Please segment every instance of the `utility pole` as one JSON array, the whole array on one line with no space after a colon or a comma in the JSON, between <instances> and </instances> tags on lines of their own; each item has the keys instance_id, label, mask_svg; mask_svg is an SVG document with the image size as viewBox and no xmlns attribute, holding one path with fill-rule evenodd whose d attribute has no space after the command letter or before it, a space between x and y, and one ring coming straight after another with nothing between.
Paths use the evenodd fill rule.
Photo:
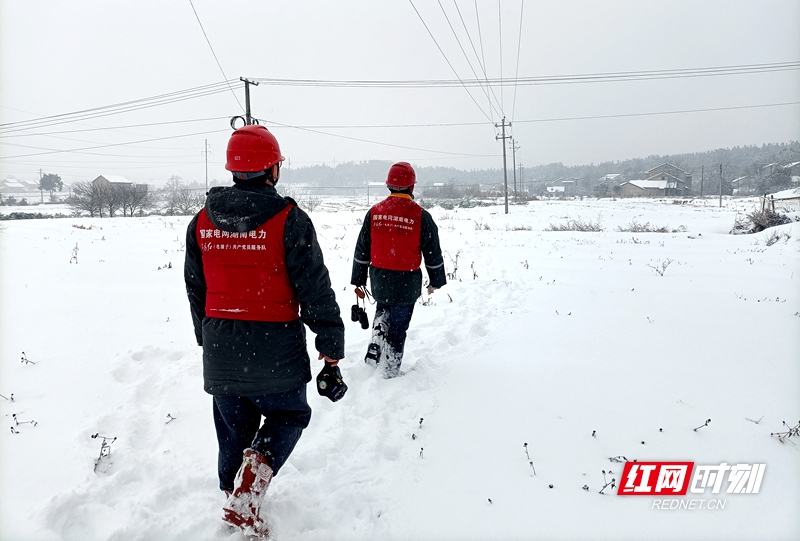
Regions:
<instances>
[{"instance_id":1,"label":"utility pole","mask_svg":"<svg viewBox=\"0 0 800 541\"><path fill-rule=\"evenodd\" d=\"M505 140L511 136L506 136L506 132L505 130L506 126L510 127L512 123L507 123L504 116L500 125L495 124L495 127L501 127L502 131L502 136L496 136L496 140L501 140L503 148L503 162L504 186L505 214L508 214L508 196L507 173L506 145Z\"/></svg>"},{"instance_id":2,"label":"utility pole","mask_svg":"<svg viewBox=\"0 0 800 541\"><path fill-rule=\"evenodd\" d=\"M247 125L253 124L253 120L251 114L249 85L258 86L259 82L251 81L240 76L240 80L245 83L245 90L246 112L245 120Z\"/></svg>"},{"instance_id":3,"label":"utility pole","mask_svg":"<svg viewBox=\"0 0 800 541\"><path fill-rule=\"evenodd\" d=\"M40 189L41 201L43 205L43 191L41 188L41 181L43 177L43 170L40 168L38 172L39 172L40 178L40 186L39 184Z\"/></svg>"},{"instance_id":4,"label":"utility pole","mask_svg":"<svg viewBox=\"0 0 800 541\"><path fill-rule=\"evenodd\" d=\"M720 176L720 180L719 201L719 206L721 209L722 205L723 183L723 166L720 162L719 168Z\"/></svg>"},{"instance_id":5,"label":"utility pole","mask_svg":"<svg viewBox=\"0 0 800 541\"><path fill-rule=\"evenodd\" d=\"M512 158L512 170L514 173L514 199L517 200L517 181L516 166L516 162L515 158L516 152L520 147L517 141L513 137L511 138Z\"/></svg>"},{"instance_id":6,"label":"utility pole","mask_svg":"<svg viewBox=\"0 0 800 541\"><path fill-rule=\"evenodd\" d=\"M701 199L703 197L703 193L704 173L704 166L705 165L701 166L701 177L700 194Z\"/></svg>"},{"instance_id":7,"label":"utility pole","mask_svg":"<svg viewBox=\"0 0 800 541\"><path fill-rule=\"evenodd\" d=\"M201 152L205 155L205 189L207 193L208 191L208 155L210 151L208 149L208 142L206 138L205 140L204 147L204 151Z\"/></svg>"}]
</instances>

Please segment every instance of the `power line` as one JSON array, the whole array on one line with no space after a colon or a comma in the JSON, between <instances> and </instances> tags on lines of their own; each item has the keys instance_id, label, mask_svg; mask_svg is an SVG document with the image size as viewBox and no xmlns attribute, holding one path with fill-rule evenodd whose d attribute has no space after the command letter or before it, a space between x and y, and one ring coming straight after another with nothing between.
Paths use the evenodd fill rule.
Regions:
<instances>
[{"instance_id":1,"label":"power line","mask_svg":"<svg viewBox=\"0 0 800 541\"><path fill-rule=\"evenodd\" d=\"M461 13L456 0L453 0L457 12L462 23L462 25L469 40L474 54L482 71L488 92L487 93L487 98L490 108L490 114L492 109L496 110L493 106L490 98L488 94L489 92L494 98L496 103L499 105L499 101L496 96L492 87L488 85L488 78L486 70L485 61L483 58L482 37L480 35L480 25L478 19L478 29L479 37L481 40L481 56L479 56L464 19ZM476 2L476 17L477 15L477 0ZM494 123L493 116L491 117L492 123Z\"/></svg>"},{"instance_id":2,"label":"power line","mask_svg":"<svg viewBox=\"0 0 800 541\"><path fill-rule=\"evenodd\" d=\"M487 72L486 68L486 64L482 39L482 33L480 25L480 20L478 7L477 0L474 1L476 16L476 20L481 51L482 67L487 87L489 87L492 91L493 96L494 94L493 88L489 84ZM497 101L496 94L495 96L495 101ZM491 123L495 124L494 123L493 118Z\"/></svg>"},{"instance_id":3,"label":"power line","mask_svg":"<svg viewBox=\"0 0 800 541\"><path fill-rule=\"evenodd\" d=\"M441 48L419 12L413 3L413 0L409 0L413 8L416 13L440 52L451 69L460 82L461 81L458 74L444 52ZM485 112L473 97L466 85L462 84L463 86L472 100L484 116L491 121L491 117L485 113Z\"/></svg>"},{"instance_id":4,"label":"power line","mask_svg":"<svg viewBox=\"0 0 800 541\"><path fill-rule=\"evenodd\" d=\"M57 150L53 149L49 149L43 152L15 155L3 157L2 160L13 159L24 157L64 153L72 153L93 154L87 150L132 145L156 141L160 141L209 134L211 133L230 132L230 129L206 131L172 136L167 136L142 140L119 143L115 143L78 148Z\"/></svg>"},{"instance_id":5,"label":"power line","mask_svg":"<svg viewBox=\"0 0 800 541\"><path fill-rule=\"evenodd\" d=\"M194 88L121 103L103 106L29 120L0 124L0 134L43 128L67 123L76 122L134 111L169 104L212 95L228 91L219 83Z\"/></svg>"},{"instance_id":6,"label":"power line","mask_svg":"<svg viewBox=\"0 0 800 541\"><path fill-rule=\"evenodd\" d=\"M666 111L658 111L604 115L596 115L516 120L515 123L537 123L636 117L682 114L767 108L796 105L800 105L800 101L711 108L706 108ZM336 125L293 125L285 124L275 121L263 121L279 126L302 130L337 129L387 129L410 128L453 127L486 126L488 122L421 123L411 124L358 124ZM93 128L89 130L109 130L127 127L149 126L150 124L119 126L104 128ZM196 120L185 120L172 122L154 123L154 125L188 122L192 122ZM200 132L193 134L179 135L174 138L185 137L214 132ZM214 117L206 119L197 119L196 121L227 119L229 117ZM79 149L61 151L50 149L46 149L53 153L78 151ZM335 137L342 137L332 133L314 132ZM117 145L136 144L145 141L127 143L121 143ZM374 143L375 141L362 140ZM38 134L24 134L28 135L40 135ZM4 138L10 136L0 136Z\"/></svg>"},{"instance_id":7,"label":"power line","mask_svg":"<svg viewBox=\"0 0 800 541\"><path fill-rule=\"evenodd\" d=\"M516 77L512 79L495 78L487 79L490 86L573 84L670 79L749 74L788 71L800 69L800 62L784 62L778 63L661 70L652 70L563 75ZM464 86L473 87L485 84L481 79L435 80L335 80L299 79L254 78L260 82L275 86L379 88L431 88Z\"/></svg>"},{"instance_id":8,"label":"power line","mask_svg":"<svg viewBox=\"0 0 800 541\"><path fill-rule=\"evenodd\" d=\"M527 123L550 122L632 117L708 112L776 107L794 105L800 105L800 101L789 102L710 108L633 113L572 117L566 117L520 120L514 121L518 123ZM426 124L385 124L363 125L313 125L291 126L273 122L278 125L301 129L350 129L397 128L445 127L487 126L487 122L436 123Z\"/></svg>"},{"instance_id":9,"label":"power line","mask_svg":"<svg viewBox=\"0 0 800 541\"><path fill-rule=\"evenodd\" d=\"M418 148L364 139L323 132L313 129L296 126L263 119L256 119L262 123L272 124L283 127L301 130L328 136L346 139L361 142L410 150L457 156L493 157L495 155L479 154L473 154L452 152L436 150Z\"/></svg>"},{"instance_id":10,"label":"power line","mask_svg":"<svg viewBox=\"0 0 800 541\"><path fill-rule=\"evenodd\" d=\"M462 53L467 61L469 67L476 79L478 79L478 75L475 71L467 54L462 45L460 40L457 35L453 27L447 14L442 5L440 0L436 0L451 30ZM489 101L490 108L494 108L489 97L488 87L484 88L482 85L481 88ZM499 113L495 108L495 112ZM469 38L469 34L467 33L467 34ZM462 21L463 24L463 18Z\"/></svg>"},{"instance_id":11,"label":"power line","mask_svg":"<svg viewBox=\"0 0 800 541\"><path fill-rule=\"evenodd\" d=\"M72 133L79 133L97 131L116 130L132 128L148 127L187 123L212 121L225 120L229 120L228 116L222 117L213 117L198 119L193 119L134 124L118 126L87 128L40 133L21 133L13 135L0 135L1 138L15 137L13 138L36 136L51 136Z\"/></svg>"},{"instance_id":12,"label":"power line","mask_svg":"<svg viewBox=\"0 0 800 541\"><path fill-rule=\"evenodd\" d=\"M8 164L39 167L42 166L51 169L67 170L76 169L87 169L97 171L101 165L108 162L105 160L85 160L87 161L71 162L68 165L64 163L60 163L50 164L39 161L33 162L7 162ZM121 162L115 159L115 168L119 164L127 169L151 169L159 167L170 166L198 165L203 162L199 160L187 161L151 162L146 165L141 165L140 162ZM95 165L72 165L75 163L86 163ZM132 163L136 165L128 165Z\"/></svg>"},{"instance_id":13,"label":"power line","mask_svg":"<svg viewBox=\"0 0 800 541\"><path fill-rule=\"evenodd\" d=\"M784 63L756 64L670 70L660 70L532 77L517 78L502 81L495 79L450 81L446 80L372 81L363 80L347 81L292 79L271 79L263 78L258 80L273 85L298 86L345 87L450 87L460 85L482 86L485 82L491 85L519 84L524 85L581 83L708 76L746 74L793 70L800 69L800 62L782 62ZM0 134L30 130L128 112L207 96L227 91L230 82L226 81L140 99L29 120L0 124Z\"/></svg>"},{"instance_id":14,"label":"power line","mask_svg":"<svg viewBox=\"0 0 800 541\"><path fill-rule=\"evenodd\" d=\"M520 19L520 23L518 41L517 61L516 63L515 80L513 98L511 120L514 121L515 108L517 91L517 85L516 81L518 80L519 65L521 45L522 31L523 20L524 6L524 0L522 0L521 3Z\"/></svg>"},{"instance_id":15,"label":"power line","mask_svg":"<svg viewBox=\"0 0 800 541\"><path fill-rule=\"evenodd\" d=\"M220 92L220 84L226 83L214 83L211 84L144 98L72 112L9 123L0 124L0 129L4 130L20 126L29 126L33 123L42 122L47 122L65 119L70 119L70 117L77 117L121 109L126 109L130 107L136 107L140 105L149 106L153 104L159 105L163 103L170 103L174 101L181 101ZM221 91L227 91L225 88Z\"/></svg>"},{"instance_id":16,"label":"power line","mask_svg":"<svg viewBox=\"0 0 800 541\"><path fill-rule=\"evenodd\" d=\"M502 88L503 74L503 65L502 42L502 27L501 4L501 0L498 0L498 17L499 39L499 58L500 76L501 86L500 90L501 98L501 110L504 118L505 118L504 105L504 93ZM505 123L505 119L503 122ZM507 207L506 212L507 214Z\"/></svg>"},{"instance_id":17,"label":"power line","mask_svg":"<svg viewBox=\"0 0 800 541\"><path fill-rule=\"evenodd\" d=\"M408 128L431 127L452 127L475 126L487 126L488 122L482 121L480 122L441 123L403 124L389 124L361 125L314 125L292 126L289 127L315 129L348 129L353 128L357 129L372 128Z\"/></svg>"},{"instance_id":18,"label":"power line","mask_svg":"<svg viewBox=\"0 0 800 541\"><path fill-rule=\"evenodd\" d=\"M632 113L627 113L607 115L595 115L517 120L514 123L538 123L638 117L740 110L800 105L800 101L723 107ZM267 121L261 120L275 125L313 132L334 137L349 138L335 134L315 131L321 129L378 129L450 127L487 126L486 122L425 123L413 124L373 124L329 125L293 125L285 124L275 121ZM187 134L108 145L85 147L87 149L94 149L109 146L121 146L139 144L145 142L186 137L211 133L216 133L229 130L225 129ZM39 147L27 147L48 151L41 154L51 154L65 152L82 152L81 148L63 150L47 149ZM425 149L417 149L362 139L350 138L359 141L424 151L430 151ZM192 122L196 120L173 121L153 124L155 125L188 122ZM224 119L228 117L216 117L207 119L196 119L200 121ZM108 128L91 128L95 130L116 129L120 127L110 127ZM1 157L3 161L19 156ZM148 124L121 127L129 127L148 126ZM25 145L13 144L17 146L26 147Z\"/></svg>"},{"instance_id":19,"label":"power line","mask_svg":"<svg viewBox=\"0 0 800 541\"><path fill-rule=\"evenodd\" d=\"M617 118L651 116L694 113L721 111L750 109L796 105L800 105L800 100L793 102L788 102L780 103L725 107L696 109L669 111L620 114L573 117L567 117L543 119L521 120L516 120L516 124L523 123L556 122L564 121L587 120Z\"/></svg>"},{"instance_id":20,"label":"power line","mask_svg":"<svg viewBox=\"0 0 800 541\"><path fill-rule=\"evenodd\" d=\"M191 6L197 20L200 26L207 43L210 49L218 67L223 76L224 81L228 82L228 78L225 73L212 46L210 41L204 28L197 12L193 4L192 0L188 0ZM233 89L229 83L228 87L242 110L243 109L242 105Z\"/></svg>"}]
</instances>

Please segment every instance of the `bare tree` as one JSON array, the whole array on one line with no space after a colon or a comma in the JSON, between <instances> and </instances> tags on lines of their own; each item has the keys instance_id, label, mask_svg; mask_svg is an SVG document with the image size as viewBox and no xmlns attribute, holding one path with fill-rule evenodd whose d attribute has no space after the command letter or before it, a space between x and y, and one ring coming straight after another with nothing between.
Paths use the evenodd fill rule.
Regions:
<instances>
[{"instance_id":1,"label":"bare tree","mask_svg":"<svg viewBox=\"0 0 800 541\"><path fill-rule=\"evenodd\" d=\"M96 184L92 182L79 182L73 185L72 195L67 202L75 213L80 214L87 211L91 217L104 217L105 202L104 200L107 190L104 190Z\"/></svg>"},{"instance_id":2,"label":"bare tree","mask_svg":"<svg viewBox=\"0 0 800 541\"><path fill-rule=\"evenodd\" d=\"M176 192L175 206L178 214L183 215L192 215L199 211L205 203L205 194L203 189L193 189L185 187Z\"/></svg>"},{"instance_id":3,"label":"bare tree","mask_svg":"<svg viewBox=\"0 0 800 541\"><path fill-rule=\"evenodd\" d=\"M130 215L132 218L137 210L142 211L152 205L152 199L149 187L145 184L133 184L116 187L119 192L123 212L123 216Z\"/></svg>"},{"instance_id":4,"label":"bare tree","mask_svg":"<svg viewBox=\"0 0 800 541\"><path fill-rule=\"evenodd\" d=\"M109 212L109 217L114 217L116 211L123 207L124 192L120 186L111 185L101 189L104 195L104 202Z\"/></svg>"},{"instance_id":5,"label":"bare tree","mask_svg":"<svg viewBox=\"0 0 800 541\"><path fill-rule=\"evenodd\" d=\"M164 213L168 215L190 215L199 211L205 203L205 194L203 189L194 189L190 188L183 182L181 177L173 175L167 182L164 188L158 191L158 197L163 207Z\"/></svg>"},{"instance_id":6,"label":"bare tree","mask_svg":"<svg viewBox=\"0 0 800 541\"><path fill-rule=\"evenodd\" d=\"M311 212L315 210L322 204L323 200L322 196L311 193L311 191L307 189L300 189L294 186L286 184L279 184L277 187L279 194L285 197L288 197L295 201L299 207L306 211Z\"/></svg>"}]
</instances>

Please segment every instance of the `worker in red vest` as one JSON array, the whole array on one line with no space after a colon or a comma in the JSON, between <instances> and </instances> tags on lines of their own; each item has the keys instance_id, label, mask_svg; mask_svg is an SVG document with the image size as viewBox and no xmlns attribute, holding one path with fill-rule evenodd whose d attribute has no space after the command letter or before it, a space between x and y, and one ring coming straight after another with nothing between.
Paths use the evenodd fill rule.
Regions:
<instances>
[{"instance_id":1,"label":"worker in red vest","mask_svg":"<svg viewBox=\"0 0 800 541\"><path fill-rule=\"evenodd\" d=\"M352 270L351 283L356 286L356 294L363 298L368 274L371 284L371 292L377 303L372 336L364 361L381 366L386 377L399 376L406 338L415 302L421 296L422 274L420 268L423 258L428 276L428 295L447 283L437 227L430 214L413 200L413 192L416 181L414 169L407 162L398 162L390 168L386 182L391 195L372 207L365 217L356 246Z\"/></svg>"},{"instance_id":2,"label":"worker in red vest","mask_svg":"<svg viewBox=\"0 0 800 541\"><path fill-rule=\"evenodd\" d=\"M249 125L235 131L228 142L226 169L233 173L233 187L213 187L207 194L206 205L189 224L186 243L185 279L197 343L203 347L204 390L213 396L213 413L219 447L218 462L219 487L229 495L223 510L223 520L250 535L265 537L266 528L259 511L270 480L281 469L310 420L311 412L306 396L306 385L311 379L304 324L315 333L319 359L334 366L344 355L344 327L312 221L292 200L279 196L274 187L280 176L281 153L276 139L264 126Z\"/></svg>"}]
</instances>

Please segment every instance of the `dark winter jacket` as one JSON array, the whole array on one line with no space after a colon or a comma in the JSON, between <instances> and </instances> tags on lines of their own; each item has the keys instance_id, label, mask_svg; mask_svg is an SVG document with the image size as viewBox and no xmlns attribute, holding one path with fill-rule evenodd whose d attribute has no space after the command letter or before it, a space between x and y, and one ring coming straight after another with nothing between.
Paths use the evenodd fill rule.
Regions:
<instances>
[{"instance_id":1,"label":"dark winter jacket","mask_svg":"<svg viewBox=\"0 0 800 541\"><path fill-rule=\"evenodd\" d=\"M295 206L286 215L283 237L287 275L300 306L300 319L284 322L253 321L206 317L206 281L203 269L203 254L198 239L197 229L198 215L193 219L187 230L185 270L185 280L197 342L203 347L204 388L209 394L248 396L281 392L300 387L312 379L306 345L304 323L316 334L316 350L334 359L344 358L344 327L312 222L305 212ZM212 188L208 194L205 210L212 224L219 230L238 233L252 231L283 210L290 202L279 196L273 187L238 185Z\"/></svg>"},{"instance_id":2,"label":"dark winter jacket","mask_svg":"<svg viewBox=\"0 0 800 541\"><path fill-rule=\"evenodd\" d=\"M351 279L351 284L358 286L366 286L368 273L371 285L371 292L376 301L388 304L413 304L421 294L422 282L422 273L420 269L408 271L391 270L377 267L371 264L372 244L371 236L373 207L366 215L359 235L355 251ZM419 245L428 275L430 287L439 288L446 284L446 277L441 249L439 242L438 229L430 214L422 208Z\"/></svg>"}]
</instances>

